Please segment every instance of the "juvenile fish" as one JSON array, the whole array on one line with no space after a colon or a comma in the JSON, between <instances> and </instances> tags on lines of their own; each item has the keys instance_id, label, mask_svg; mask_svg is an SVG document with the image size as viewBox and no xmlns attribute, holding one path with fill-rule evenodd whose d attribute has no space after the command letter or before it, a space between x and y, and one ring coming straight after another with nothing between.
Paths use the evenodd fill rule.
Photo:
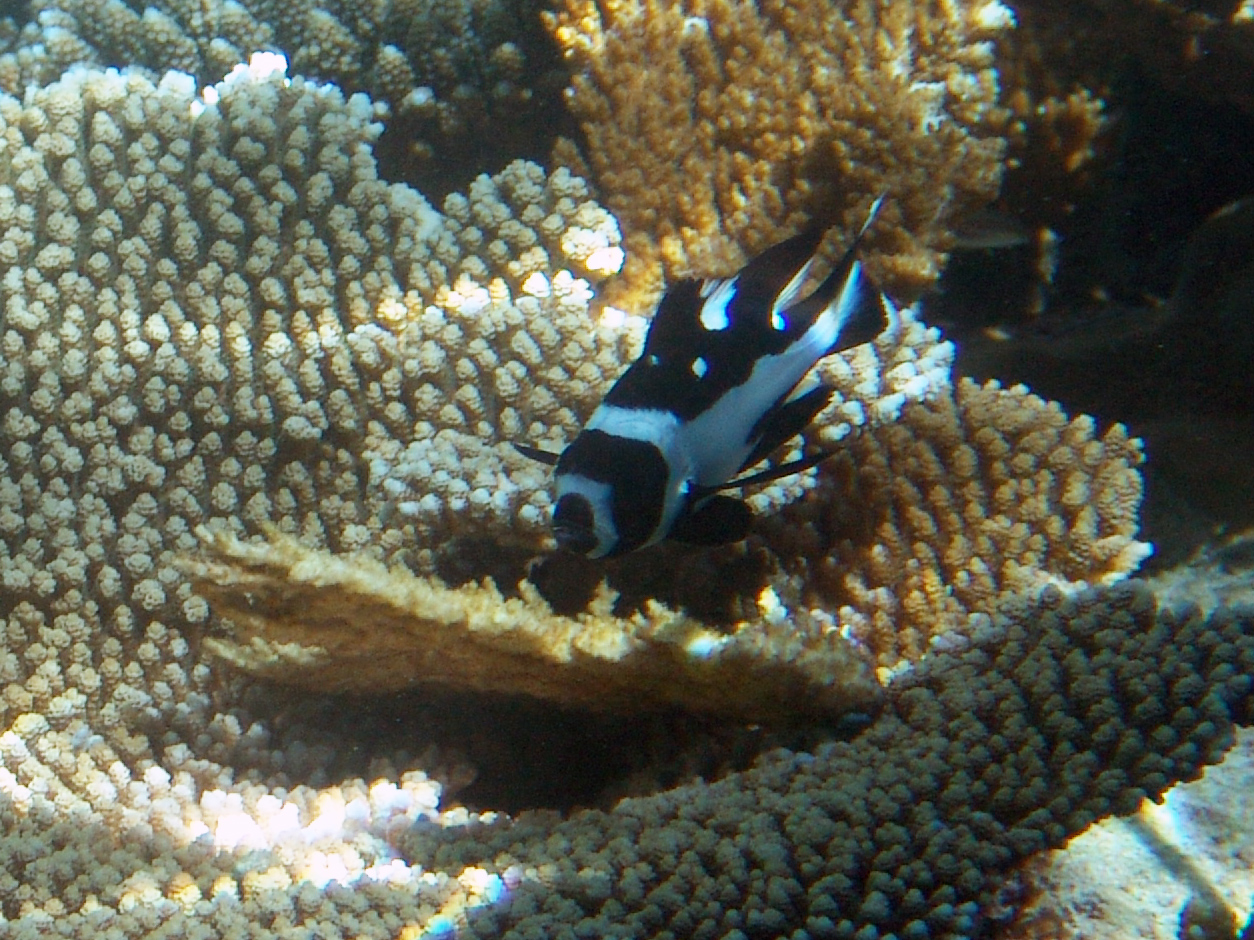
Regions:
<instances>
[{"instance_id":1,"label":"juvenile fish","mask_svg":"<svg viewBox=\"0 0 1254 940\"><path fill-rule=\"evenodd\" d=\"M855 251L882 203L877 198L853 244L825 280L804 299L798 299L825 231L814 227L765 251L729 279L683 279L664 294L650 326L642 354L611 388L574 441L559 455L518 444L520 452L555 467L554 535L560 547L593 559L620 555L669 539L708 546L738 541L747 535L753 514L743 501L719 491L765 481L808 469L829 455L823 452L745 477L736 476L763 461L778 447L801 432L829 402L834 390L821 384L798 393L798 385L821 357L874 339L885 325L884 305L864 275Z\"/></svg>"}]
</instances>

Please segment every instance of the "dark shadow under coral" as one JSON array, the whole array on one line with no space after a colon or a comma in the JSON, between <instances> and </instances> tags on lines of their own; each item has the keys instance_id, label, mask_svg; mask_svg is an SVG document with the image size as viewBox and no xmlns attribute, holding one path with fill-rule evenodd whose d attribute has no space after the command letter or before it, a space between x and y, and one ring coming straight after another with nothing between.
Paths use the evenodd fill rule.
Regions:
<instances>
[{"instance_id":1,"label":"dark shadow under coral","mask_svg":"<svg viewBox=\"0 0 1254 940\"><path fill-rule=\"evenodd\" d=\"M261 721L272 733L271 745L287 753L290 782L324 785L352 777L370 778L379 760L387 760L395 770L422 769L445 786L442 809L460 805L475 811L572 810L581 807L608 807L622 797L654 793L698 778L711 779L748 767L762 751L779 746L799 748L854 735L870 721L865 715L850 715L831 724L796 728L767 728L713 720L674 711L621 715L567 709L527 697L462 693L423 688L384 696L314 695L254 682L243 692L238 713L248 722ZM304 774L290 757L298 751L310 755Z\"/></svg>"}]
</instances>

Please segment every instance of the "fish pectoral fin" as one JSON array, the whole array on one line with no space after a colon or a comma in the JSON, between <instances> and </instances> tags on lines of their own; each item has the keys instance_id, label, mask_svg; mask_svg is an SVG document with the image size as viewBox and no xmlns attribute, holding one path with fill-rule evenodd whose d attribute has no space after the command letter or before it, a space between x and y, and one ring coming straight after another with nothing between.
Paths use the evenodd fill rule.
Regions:
<instances>
[{"instance_id":1,"label":"fish pectoral fin","mask_svg":"<svg viewBox=\"0 0 1254 940\"><path fill-rule=\"evenodd\" d=\"M744 539L748 534L752 521L752 512L742 500L725 495L713 495L702 500L695 509L681 516L668 534L668 538L689 544L711 546L727 544Z\"/></svg>"},{"instance_id":2,"label":"fish pectoral fin","mask_svg":"<svg viewBox=\"0 0 1254 940\"><path fill-rule=\"evenodd\" d=\"M555 466L561 455L523 444L512 442L512 446L522 455L548 466Z\"/></svg>"},{"instance_id":3,"label":"fish pectoral fin","mask_svg":"<svg viewBox=\"0 0 1254 940\"><path fill-rule=\"evenodd\" d=\"M740 467L742 471L759 463L778 447L803 431L831 400L834 391L831 387L820 385L798 397L785 402L762 417L750 433L758 437L758 442Z\"/></svg>"}]
</instances>

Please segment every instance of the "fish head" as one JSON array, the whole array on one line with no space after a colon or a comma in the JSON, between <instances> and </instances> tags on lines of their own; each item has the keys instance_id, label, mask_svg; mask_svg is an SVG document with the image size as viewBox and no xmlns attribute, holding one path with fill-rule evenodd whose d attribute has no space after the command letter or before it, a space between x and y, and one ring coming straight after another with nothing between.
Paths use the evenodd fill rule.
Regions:
<instances>
[{"instance_id":1,"label":"fish head","mask_svg":"<svg viewBox=\"0 0 1254 940\"><path fill-rule=\"evenodd\" d=\"M592 559L622 555L662 540L680 509L682 479L673 475L671 464L653 441L618 436L597 428L585 428L558 458L555 468L556 503L553 519L554 534L560 547Z\"/></svg>"},{"instance_id":2,"label":"fish head","mask_svg":"<svg viewBox=\"0 0 1254 940\"><path fill-rule=\"evenodd\" d=\"M606 523L609 514L610 504L606 498L593 494L569 491L560 494L553 515L553 532L559 548L589 558L600 558L613 553L617 540L616 535Z\"/></svg>"}]
</instances>

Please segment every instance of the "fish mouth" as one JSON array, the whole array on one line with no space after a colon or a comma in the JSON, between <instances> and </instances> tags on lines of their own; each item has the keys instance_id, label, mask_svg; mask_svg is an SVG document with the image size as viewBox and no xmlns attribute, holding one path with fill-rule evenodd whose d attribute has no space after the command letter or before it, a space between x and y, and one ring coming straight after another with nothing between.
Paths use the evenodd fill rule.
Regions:
<instances>
[{"instance_id":1,"label":"fish mouth","mask_svg":"<svg viewBox=\"0 0 1254 940\"><path fill-rule=\"evenodd\" d=\"M553 523L554 536L559 547L564 550L587 557L595 557L602 542L596 530L596 516L592 506L587 497L579 493L566 493L560 497L554 512Z\"/></svg>"},{"instance_id":2,"label":"fish mouth","mask_svg":"<svg viewBox=\"0 0 1254 940\"><path fill-rule=\"evenodd\" d=\"M554 535L560 549L588 557L598 548L599 541L595 532L582 527L567 525L556 525L554 529Z\"/></svg>"}]
</instances>

